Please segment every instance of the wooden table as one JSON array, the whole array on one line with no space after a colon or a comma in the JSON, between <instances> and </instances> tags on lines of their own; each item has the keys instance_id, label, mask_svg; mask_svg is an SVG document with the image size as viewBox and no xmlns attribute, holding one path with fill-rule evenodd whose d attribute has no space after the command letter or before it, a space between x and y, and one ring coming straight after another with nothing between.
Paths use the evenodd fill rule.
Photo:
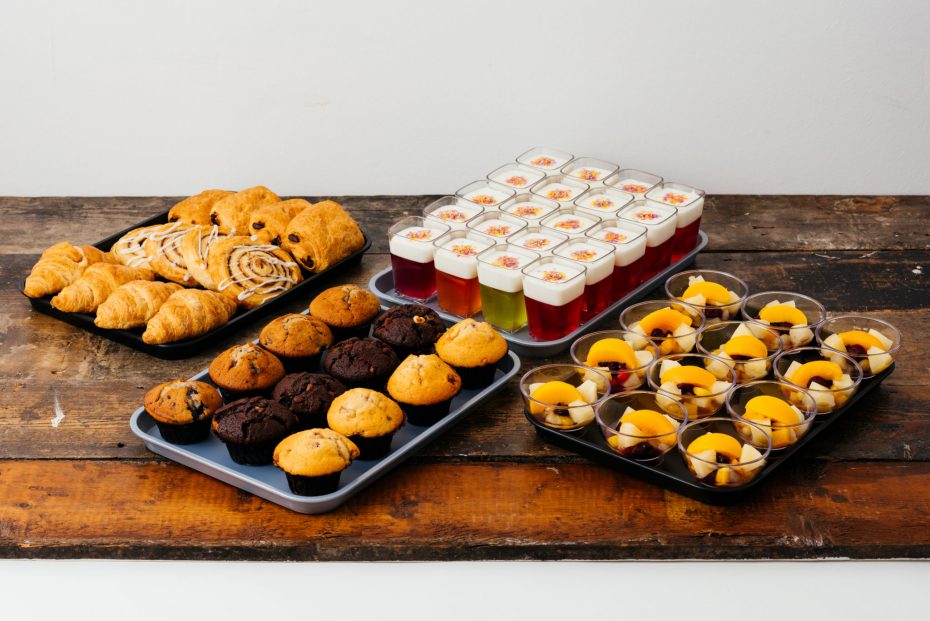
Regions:
<instances>
[{"instance_id":1,"label":"wooden table","mask_svg":"<svg viewBox=\"0 0 930 621\"><path fill-rule=\"evenodd\" d=\"M872 395L742 505L715 508L679 496L542 443L524 419L515 385L415 458L335 512L319 516L302 516L150 454L128 428L128 419L151 384L196 373L221 349L256 336L260 324L191 360L162 362L32 311L17 289L41 249L62 239L88 244L171 206L172 198L1 198L0 333L0 557L69 557L339 560L930 557L930 253L930 197L715 196L709 199L703 223L711 242L696 266L735 272L755 290L786 289L811 294L833 311L853 311L886 319L903 331L905 342L895 373ZM362 285L387 263L384 231L397 217L418 213L431 197L355 197L342 200L375 238L372 252L345 279ZM525 358L525 369L542 362Z\"/></svg>"}]
</instances>

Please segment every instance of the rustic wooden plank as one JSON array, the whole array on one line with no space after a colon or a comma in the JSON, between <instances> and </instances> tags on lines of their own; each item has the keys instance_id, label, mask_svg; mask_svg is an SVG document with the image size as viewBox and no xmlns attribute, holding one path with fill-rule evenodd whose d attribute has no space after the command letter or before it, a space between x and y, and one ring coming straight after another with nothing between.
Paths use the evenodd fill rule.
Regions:
<instances>
[{"instance_id":1,"label":"rustic wooden plank","mask_svg":"<svg viewBox=\"0 0 930 621\"><path fill-rule=\"evenodd\" d=\"M0 507L0 555L10 557L200 558L314 560L381 560L711 558L930 558L930 531L925 527L930 508L930 463L796 463L742 505L712 508L604 468L581 465L459 464L405 466L334 513L317 516L301 516L177 465L124 462L0 461L4 495Z\"/></svg>"}]
</instances>

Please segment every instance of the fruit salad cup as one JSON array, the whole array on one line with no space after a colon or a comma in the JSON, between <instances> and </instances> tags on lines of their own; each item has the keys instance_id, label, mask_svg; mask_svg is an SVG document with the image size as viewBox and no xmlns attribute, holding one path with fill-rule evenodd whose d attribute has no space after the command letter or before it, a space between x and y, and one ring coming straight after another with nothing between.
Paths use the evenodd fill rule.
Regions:
<instances>
[{"instance_id":1,"label":"fruit salad cup","mask_svg":"<svg viewBox=\"0 0 930 621\"><path fill-rule=\"evenodd\" d=\"M553 364L538 367L526 373L521 379L519 384L526 411L534 420L547 427L562 431L577 431L585 428L595 420L595 408L609 396L610 385L608 373L577 365L563 364Z\"/></svg>"},{"instance_id":2,"label":"fruit salad cup","mask_svg":"<svg viewBox=\"0 0 930 621\"><path fill-rule=\"evenodd\" d=\"M728 364L734 366L737 383L744 383L767 378L771 374L774 358L782 351L780 338L777 332L760 324L755 324L751 322L725 321L706 326L698 335L697 348L699 352L724 360L726 362L712 361L708 365Z\"/></svg>"},{"instance_id":3,"label":"fruit salad cup","mask_svg":"<svg viewBox=\"0 0 930 621\"><path fill-rule=\"evenodd\" d=\"M642 348L641 340L651 340L659 349L659 355L685 353L694 350L698 334L705 324L702 314L694 317L672 308L670 301L659 300L642 302L629 306L620 313L620 324L624 330L635 333L641 338L633 344L635 348Z\"/></svg>"},{"instance_id":4,"label":"fruit salad cup","mask_svg":"<svg viewBox=\"0 0 930 621\"><path fill-rule=\"evenodd\" d=\"M749 484L763 468L771 453L771 441L768 435L760 436L766 439L764 447L758 448L744 441L733 425L733 419L721 417L713 417L689 422L679 427L678 444L679 451L687 467L699 482L710 487L719 488L736 488ZM749 427L757 427L756 423L745 422Z\"/></svg>"},{"instance_id":5,"label":"fruit salad cup","mask_svg":"<svg viewBox=\"0 0 930 621\"><path fill-rule=\"evenodd\" d=\"M772 327L781 337L783 350L806 346L815 340L815 331L825 318L825 310L822 304L812 298L798 293L779 291L766 291L747 296L743 303L742 314L746 320Z\"/></svg>"},{"instance_id":6,"label":"fruit salad cup","mask_svg":"<svg viewBox=\"0 0 930 621\"><path fill-rule=\"evenodd\" d=\"M638 389L646 383L646 376L649 368L658 356L658 349L652 342L642 338L635 333L619 330L607 330L588 334L576 340L571 346L570 353L572 360L577 364L610 374L611 393L615 393Z\"/></svg>"},{"instance_id":7,"label":"fruit salad cup","mask_svg":"<svg viewBox=\"0 0 930 621\"><path fill-rule=\"evenodd\" d=\"M665 283L665 290L668 297L676 301L674 307L693 316L703 313L707 325L720 321L725 321L738 318L741 305L748 295L749 289L744 281L728 273L709 270L688 270L671 276Z\"/></svg>"},{"instance_id":8,"label":"fruit salad cup","mask_svg":"<svg viewBox=\"0 0 930 621\"><path fill-rule=\"evenodd\" d=\"M784 397L797 399L797 393L792 391L791 387L807 389L816 401L818 414L829 414L842 407L855 393L862 379L862 368L852 357L838 352L828 351L829 358L824 357L824 350L816 347L806 347L783 352L774 359L775 379L786 384L783 388Z\"/></svg>"},{"instance_id":9,"label":"fruit salad cup","mask_svg":"<svg viewBox=\"0 0 930 621\"><path fill-rule=\"evenodd\" d=\"M678 428L687 421L687 416L682 405L675 416L670 416L657 405L657 393L646 391L631 391L611 396L596 408L596 420L609 447L615 452L626 458L638 461L655 463L676 445Z\"/></svg>"},{"instance_id":10,"label":"fruit salad cup","mask_svg":"<svg viewBox=\"0 0 930 621\"><path fill-rule=\"evenodd\" d=\"M674 404L679 403L685 407L689 419L694 420L713 416L723 407L727 392L734 386L735 370L722 359L702 354L689 353L667 356L657 359L647 373L648 384L659 393L658 404L668 413L674 416L677 410Z\"/></svg>"},{"instance_id":11,"label":"fruit salad cup","mask_svg":"<svg viewBox=\"0 0 930 621\"><path fill-rule=\"evenodd\" d=\"M869 317L849 315L825 320L817 329L817 339L822 347L822 355L831 360L834 352L847 354L860 364L865 379L880 373L890 367L901 344L901 334L896 328L886 322Z\"/></svg>"},{"instance_id":12,"label":"fruit salad cup","mask_svg":"<svg viewBox=\"0 0 930 621\"><path fill-rule=\"evenodd\" d=\"M736 386L727 396L726 403L727 411L734 420L734 427L744 440L759 449L764 449L770 442L773 451L783 449L799 441L809 430L817 414L817 407L813 396L806 390L773 381L763 380Z\"/></svg>"}]
</instances>

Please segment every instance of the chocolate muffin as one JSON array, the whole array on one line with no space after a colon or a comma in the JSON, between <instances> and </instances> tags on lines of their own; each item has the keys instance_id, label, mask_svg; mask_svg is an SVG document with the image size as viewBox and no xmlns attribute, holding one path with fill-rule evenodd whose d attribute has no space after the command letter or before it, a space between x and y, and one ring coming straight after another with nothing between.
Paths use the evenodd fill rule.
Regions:
<instances>
[{"instance_id":1,"label":"chocolate muffin","mask_svg":"<svg viewBox=\"0 0 930 621\"><path fill-rule=\"evenodd\" d=\"M212 424L213 431L221 441L225 443L231 457L237 464L256 465L271 464L274 447L297 428L297 418L289 409L277 402L260 397L251 397L237 400L221 408L215 413Z\"/></svg>"},{"instance_id":2,"label":"chocolate muffin","mask_svg":"<svg viewBox=\"0 0 930 621\"><path fill-rule=\"evenodd\" d=\"M404 304L389 309L373 323L372 336L390 344L401 360L412 354L432 354L434 344L446 330L444 323L438 314L426 306L415 304Z\"/></svg>"},{"instance_id":3,"label":"chocolate muffin","mask_svg":"<svg viewBox=\"0 0 930 621\"><path fill-rule=\"evenodd\" d=\"M360 454L359 458L365 460L377 459L383 457L390 452L391 443L395 433L404 425L405 415L398 404L380 392L363 388L354 388L337 397L332 403L327 415L327 421L329 428L347 437L359 448Z\"/></svg>"},{"instance_id":4,"label":"chocolate muffin","mask_svg":"<svg viewBox=\"0 0 930 621\"><path fill-rule=\"evenodd\" d=\"M219 354L209 365L208 370L210 378L219 388L227 402L242 398L267 394L271 389L285 374L283 364L275 355L252 343L232 347Z\"/></svg>"},{"instance_id":5,"label":"chocolate muffin","mask_svg":"<svg viewBox=\"0 0 930 621\"><path fill-rule=\"evenodd\" d=\"M310 429L293 434L281 441L273 451L273 463L285 473L291 493L306 496L313 496L327 494L336 491L342 473L359 454L359 450L351 441L340 434L329 429Z\"/></svg>"},{"instance_id":6,"label":"chocolate muffin","mask_svg":"<svg viewBox=\"0 0 930 621\"><path fill-rule=\"evenodd\" d=\"M222 406L223 401L218 391L210 384L199 381L178 379L160 384L151 389L144 397L144 409L154 420L164 440L176 444L192 444L203 440L208 436L211 421L216 410Z\"/></svg>"},{"instance_id":7,"label":"chocolate muffin","mask_svg":"<svg viewBox=\"0 0 930 621\"><path fill-rule=\"evenodd\" d=\"M405 413L409 422L414 425L425 426L433 424L449 413L452 399L458 394L461 388L461 379L455 371L435 354L430 355L408 356L398 367L391 376L387 385L390 396L397 401Z\"/></svg>"},{"instance_id":8,"label":"chocolate muffin","mask_svg":"<svg viewBox=\"0 0 930 621\"><path fill-rule=\"evenodd\" d=\"M379 340L372 338L361 338L353 337L335 345L326 352L323 365L324 371L334 377L348 387L363 387L382 390L387 379L399 363L398 357L390 346Z\"/></svg>"},{"instance_id":9,"label":"chocolate muffin","mask_svg":"<svg viewBox=\"0 0 930 621\"><path fill-rule=\"evenodd\" d=\"M317 369L322 351L333 343L333 336L328 326L322 320L303 314L287 314L273 320L263 328L258 339L261 346L275 355L282 361L286 372L313 371Z\"/></svg>"},{"instance_id":10,"label":"chocolate muffin","mask_svg":"<svg viewBox=\"0 0 930 621\"><path fill-rule=\"evenodd\" d=\"M275 387L272 393L274 399L292 411L298 419L298 429L304 429L318 428L326 427L326 415L333 400L347 390L343 384L333 377L324 374L303 372L286 375Z\"/></svg>"},{"instance_id":11,"label":"chocolate muffin","mask_svg":"<svg viewBox=\"0 0 930 621\"><path fill-rule=\"evenodd\" d=\"M338 341L355 336L362 337L368 336L371 322L380 312L381 308L379 300L371 292L351 284L347 284L326 289L314 298L309 305L310 314L326 323L332 332L335 340Z\"/></svg>"}]
</instances>

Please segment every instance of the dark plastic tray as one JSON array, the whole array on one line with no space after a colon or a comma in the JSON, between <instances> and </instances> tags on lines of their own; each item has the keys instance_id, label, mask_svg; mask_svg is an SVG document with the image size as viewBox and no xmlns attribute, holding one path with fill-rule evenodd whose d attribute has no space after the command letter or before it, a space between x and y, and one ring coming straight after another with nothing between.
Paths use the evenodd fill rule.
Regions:
<instances>
[{"instance_id":1,"label":"dark plastic tray","mask_svg":"<svg viewBox=\"0 0 930 621\"><path fill-rule=\"evenodd\" d=\"M360 263L363 255L371 246L370 238L362 230L365 241L363 247L323 272L307 276L304 272L305 279L290 289L271 299L255 309L238 311L227 323L208 333L197 337L171 343L153 345L142 342L143 329L123 330L98 328L94 323L95 315L84 313L69 313L60 311L51 306L50 301L53 296L38 298L27 298L35 310L113 341L162 359L179 359L191 357L198 354L221 339L279 308L286 302L317 287L332 276ZM102 250L108 250L122 236L134 229L167 222L168 212L164 212L108 237L92 245ZM20 292L23 292L25 280L20 286Z\"/></svg>"},{"instance_id":2,"label":"dark plastic tray","mask_svg":"<svg viewBox=\"0 0 930 621\"><path fill-rule=\"evenodd\" d=\"M892 364L889 368L873 378L863 379L857 392L843 407L828 415L821 415L816 418L812 427L802 439L789 447L772 453L767 463L751 482L739 488L713 488L699 483L686 466L677 447L672 449L659 464L649 465L625 458L610 449L596 421L579 433L557 431L544 426L525 414L543 440L612 468L632 474L649 482L708 504L727 505L743 500L793 456L804 448L853 407L893 372L896 365Z\"/></svg>"},{"instance_id":3,"label":"dark plastic tray","mask_svg":"<svg viewBox=\"0 0 930 621\"><path fill-rule=\"evenodd\" d=\"M284 472L272 465L262 466L239 465L232 461L224 444L212 433L207 440L194 444L182 446L169 443L163 440L153 419L141 407L132 414L130 424L133 433L142 439L149 450L212 477L297 512L308 514L324 513L337 508L366 487L393 469L446 431L503 388L520 371L520 359L511 351L499 363L493 383L483 390L463 390L453 399L450 414L429 427L418 427L407 424L394 436L391 454L382 459L369 461L357 460L342 473L338 490L330 494L312 497L294 495L289 490ZM206 369L190 379L212 383Z\"/></svg>"},{"instance_id":4,"label":"dark plastic tray","mask_svg":"<svg viewBox=\"0 0 930 621\"><path fill-rule=\"evenodd\" d=\"M568 350L572 342L581 336L596 329L609 319L617 317L621 309L641 299L654 289L665 282L668 277L681 271L692 263L697 255L708 244L708 236L700 230L697 245L686 255L653 277L588 321L580 325L576 330L557 340L537 340L531 337L527 327L513 333L501 332L512 350L523 356L541 357L552 356ZM393 274L390 267L373 275L367 287L386 305L408 304L410 300L399 295L394 288ZM440 309L435 297L423 304L431 308L447 321L455 323L463 318ZM473 317L478 321L484 320L480 312Z\"/></svg>"}]
</instances>

